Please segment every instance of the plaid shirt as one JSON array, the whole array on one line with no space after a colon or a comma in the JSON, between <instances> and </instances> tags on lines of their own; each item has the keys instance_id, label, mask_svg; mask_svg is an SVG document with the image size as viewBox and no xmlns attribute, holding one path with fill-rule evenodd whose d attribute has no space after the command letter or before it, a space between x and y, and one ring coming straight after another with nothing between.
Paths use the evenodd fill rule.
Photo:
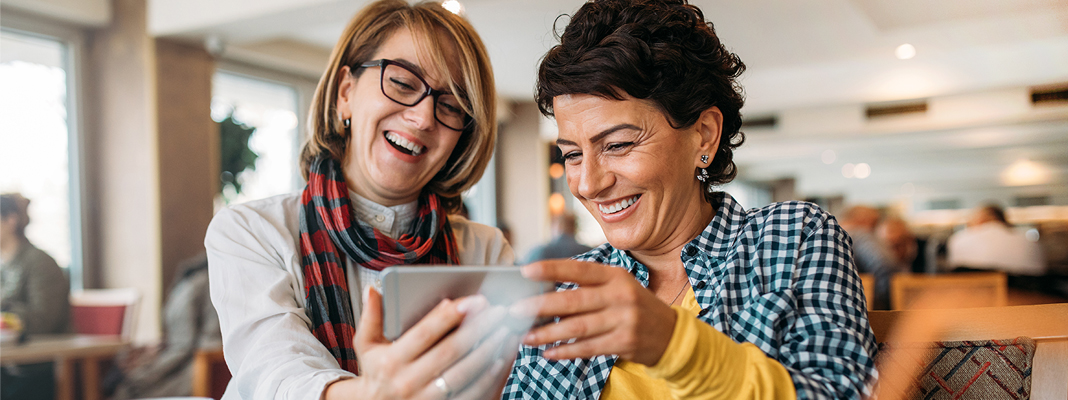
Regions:
<instances>
[{"instance_id":1,"label":"plaid shirt","mask_svg":"<svg viewBox=\"0 0 1068 400\"><path fill-rule=\"evenodd\" d=\"M833 217L808 202L786 202L746 211L729 194L723 194L716 216L701 234L684 247L681 256L701 310L697 318L738 342L752 343L783 365L790 374L799 399L859 398L870 393L867 385L875 376L874 360L876 343L867 318L865 302L851 256L849 237ZM618 357L609 355L586 359L551 361L540 356L547 346L535 347L522 346L504 391L502 399L597 399ZM648 286L649 270L625 252L606 244L575 258L626 268L644 286ZM559 284L558 291L576 288L575 284Z\"/></svg>"}]
</instances>

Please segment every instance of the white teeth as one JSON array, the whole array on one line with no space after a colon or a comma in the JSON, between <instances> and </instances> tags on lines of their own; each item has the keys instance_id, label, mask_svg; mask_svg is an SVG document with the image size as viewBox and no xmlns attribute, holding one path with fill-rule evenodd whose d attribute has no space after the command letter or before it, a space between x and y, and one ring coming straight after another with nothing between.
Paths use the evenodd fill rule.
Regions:
<instances>
[{"instance_id":1,"label":"white teeth","mask_svg":"<svg viewBox=\"0 0 1068 400\"><path fill-rule=\"evenodd\" d=\"M634 196L630 198L622 200L616 203L607 206L601 205L599 207L600 211L605 214L613 214L628 208L635 203L640 196Z\"/></svg>"},{"instance_id":2,"label":"white teeth","mask_svg":"<svg viewBox=\"0 0 1068 400\"><path fill-rule=\"evenodd\" d=\"M385 136L388 140L395 144L411 151L413 155L419 155L425 148L412 142L399 135L392 132L387 132Z\"/></svg>"}]
</instances>

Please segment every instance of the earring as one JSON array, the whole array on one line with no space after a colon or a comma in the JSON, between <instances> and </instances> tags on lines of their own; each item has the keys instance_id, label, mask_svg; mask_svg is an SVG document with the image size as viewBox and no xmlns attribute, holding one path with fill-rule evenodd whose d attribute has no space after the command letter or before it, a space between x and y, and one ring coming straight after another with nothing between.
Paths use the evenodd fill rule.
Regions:
<instances>
[{"instance_id":1,"label":"earring","mask_svg":"<svg viewBox=\"0 0 1068 400\"><path fill-rule=\"evenodd\" d=\"M709 179L709 175L706 169L705 168L701 168L699 173L697 177L697 179L701 182L705 182Z\"/></svg>"},{"instance_id":2,"label":"earring","mask_svg":"<svg viewBox=\"0 0 1068 400\"><path fill-rule=\"evenodd\" d=\"M701 158L701 163L706 164L708 164L709 158L709 156L707 155L702 155Z\"/></svg>"},{"instance_id":3,"label":"earring","mask_svg":"<svg viewBox=\"0 0 1068 400\"><path fill-rule=\"evenodd\" d=\"M342 122L343 127L346 128L350 128L351 123L351 119L343 119Z\"/></svg>"}]
</instances>

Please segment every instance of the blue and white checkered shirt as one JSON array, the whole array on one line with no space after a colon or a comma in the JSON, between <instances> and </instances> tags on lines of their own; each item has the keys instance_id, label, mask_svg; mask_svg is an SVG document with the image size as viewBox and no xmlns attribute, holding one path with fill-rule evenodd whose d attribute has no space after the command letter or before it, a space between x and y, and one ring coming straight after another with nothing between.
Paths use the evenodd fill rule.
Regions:
<instances>
[{"instance_id":1,"label":"blue and white checkered shirt","mask_svg":"<svg viewBox=\"0 0 1068 400\"><path fill-rule=\"evenodd\" d=\"M790 374L799 399L860 398L869 393L868 383L874 380L876 343L868 321L862 289L852 261L850 239L834 218L811 203L786 202L746 211L729 194L723 194L716 216L701 234L684 247L681 256L701 310L698 318L738 342L753 343L770 357L780 362ZM611 355L585 359L550 361L540 356L546 348L522 346L504 391L503 399L598 399L617 357ZM625 268L644 285L648 285L648 269L625 252L606 244L575 258ZM558 290L574 289L574 284L559 284Z\"/></svg>"}]
</instances>

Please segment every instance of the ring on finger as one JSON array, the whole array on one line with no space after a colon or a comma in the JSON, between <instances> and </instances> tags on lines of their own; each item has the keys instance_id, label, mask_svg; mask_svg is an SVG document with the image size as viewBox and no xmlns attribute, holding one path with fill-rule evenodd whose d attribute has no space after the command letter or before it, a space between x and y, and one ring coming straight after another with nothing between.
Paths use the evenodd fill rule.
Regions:
<instances>
[{"instance_id":1,"label":"ring on finger","mask_svg":"<svg viewBox=\"0 0 1068 400\"><path fill-rule=\"evenodd\" d=\"M448 384L445 380L443 376L440 376L433 381L434 386L438 388L443 394L445 399L451 398L452 393L451 389Z\"/></svg>"}]
</instances>

